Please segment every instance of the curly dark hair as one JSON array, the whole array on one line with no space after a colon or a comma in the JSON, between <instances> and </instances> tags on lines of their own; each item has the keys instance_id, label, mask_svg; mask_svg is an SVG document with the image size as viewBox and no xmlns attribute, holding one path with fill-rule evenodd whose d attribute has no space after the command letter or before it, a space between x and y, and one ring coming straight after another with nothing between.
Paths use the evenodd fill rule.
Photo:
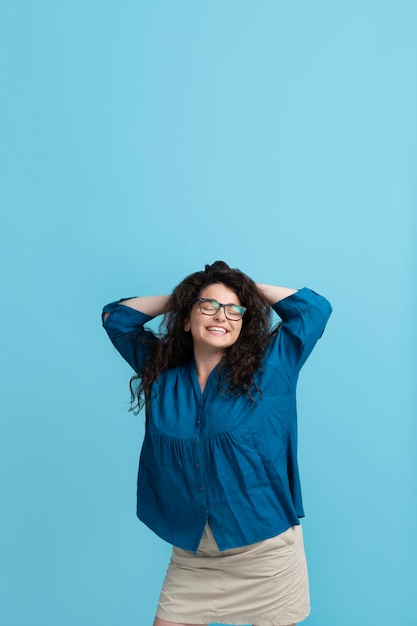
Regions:
<instances>
[{"instance_id":1,"label":"curly dark hair","mask_svg":"<svg viewBox=\"0 0 417 626\"><path fill-rule=\"evenodd\" d=\"M188 276L173 290L166 307L166 313L160 327L160 334L157 341L153 343L151 354L147 360L140 375L133 376L130 381L131 401L131 410L139 411L144 405L149 406L151 385L162 372L184 364L193 358L193 345L191 333L184 330L184 322L189 316L193 305L200 296L202 290L213 284L222 283L234 292L246 309L242 322L242 329L236 342L226 350L224 357L217 367L218 380L228 393L245 394L253 401L255 393L260 391L254 377L260 367L271 333L271 307L252 279L238 269L230 268L224 261L217 261L210 265L206 265L204 271L199 271Z\"/></svg>"}]
</instances>

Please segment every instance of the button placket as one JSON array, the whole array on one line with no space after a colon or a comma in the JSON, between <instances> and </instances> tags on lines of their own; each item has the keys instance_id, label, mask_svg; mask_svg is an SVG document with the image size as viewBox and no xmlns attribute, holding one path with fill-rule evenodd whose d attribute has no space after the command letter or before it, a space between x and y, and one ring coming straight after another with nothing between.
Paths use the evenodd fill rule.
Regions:
<instances>
[{"instance_id":1,"label":"button placket","mask_svg":"<svg viewBox=\"0 0 417 626\"><path fill-rule=\"evenodd\" d=\"M205 494L206 490L205 486L203 482L203 476L201 460L201 452L199 444L201 439L201 420L204 406L202 402L199 406L198 413L195 424L197 437L194 440L194 466L195 470L199 473L196 483L199 493L202 498L203 509L206 515L208 513L207 503Z\"/></svg>"}]
</instances>

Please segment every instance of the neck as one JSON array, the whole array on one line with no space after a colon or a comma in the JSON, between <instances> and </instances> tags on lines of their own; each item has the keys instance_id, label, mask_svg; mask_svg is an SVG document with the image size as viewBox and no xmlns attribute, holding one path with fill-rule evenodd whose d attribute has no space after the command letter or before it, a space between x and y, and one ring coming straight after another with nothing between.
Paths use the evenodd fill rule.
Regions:
<instances>
[{"instance_id":1,"label":"neck","mask_svg":"<svg viewBox=\"0 0 417 626\"><path fill-rule=\"evenodd\" d=\"M197 372L198 378L200 385L201 391L203 392L208 378L213 369L218 365L221 360L223 356L223 352L219 352L199 354L198 351L195 351L194 356Z\"/></svg>"}]
</instances>

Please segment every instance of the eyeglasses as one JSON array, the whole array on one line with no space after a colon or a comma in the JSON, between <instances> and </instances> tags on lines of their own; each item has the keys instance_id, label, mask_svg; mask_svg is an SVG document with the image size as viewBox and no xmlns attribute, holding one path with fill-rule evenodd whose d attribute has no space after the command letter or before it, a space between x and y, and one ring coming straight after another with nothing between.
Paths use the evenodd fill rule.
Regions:
<instances>
[{"instance_id":1,"label":"eyeglasses","mask_svg":"<svg viewBox=\"0 0 417 626\"><path fill-rule=\"evenodd\" d=\"M201 313L205 315L212 316L216 314L222 306L223 307L226 318L232 321L239 321L243 316L246 310L246 307L234 304L222 304L215 300L208 299L202 298L198 298L194 303L198 302Z\"/></svg>"}]
</instances>

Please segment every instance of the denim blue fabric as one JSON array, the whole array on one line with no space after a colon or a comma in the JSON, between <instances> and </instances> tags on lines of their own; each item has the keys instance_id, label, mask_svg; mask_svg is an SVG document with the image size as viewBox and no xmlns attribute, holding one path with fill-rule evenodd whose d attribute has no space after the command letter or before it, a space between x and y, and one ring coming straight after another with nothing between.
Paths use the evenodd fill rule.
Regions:
<instances>
[{"instance_id":1,"label":"denim blue fabric","mask_svg":"<svg viewBox=\"0 0 417 626\"><path fill-rule=\"evenodd\" d=\"M219 388L216 370L211 371L203 393L200 389L194 361L164 372L153 386L151 403L147 413L145 436L140 456L137 493L137 514L139 519L163 539L177 547L196 552L207 520L220 550L243 546L272 537L299 523L299 518L304 516L297 456L296 386L299 372L324 329L331 312L331 306L325 298L308 289L304 288L272 306L283 321L280 330L272 337L263 361L263 371L255 377L262 391L253 403L245 396L229 396ZM143 326L152 318L119 302L104 306L103 313L110 313L103 325L115 347L136 372L140 373L155 336Z\"/></svg>"}]
</instances>

